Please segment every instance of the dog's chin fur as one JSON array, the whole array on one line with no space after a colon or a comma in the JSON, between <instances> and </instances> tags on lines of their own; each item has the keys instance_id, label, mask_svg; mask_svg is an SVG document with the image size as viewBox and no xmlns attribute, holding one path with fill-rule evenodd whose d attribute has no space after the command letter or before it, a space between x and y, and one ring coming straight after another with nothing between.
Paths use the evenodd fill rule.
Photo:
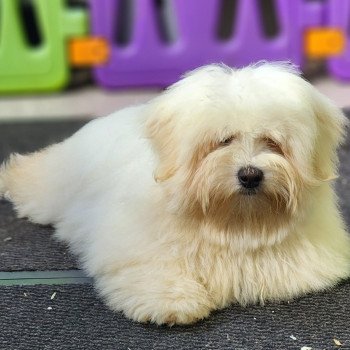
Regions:
<instances>
[{"instance_id":1,"label":"dog's chin fur","mask_svg":"<svg viewBox=\"0 0 350 350\"><path fill-rule=\"evenodd\" d=\"M66 141L30 155L13 155L0 169L0 192L12 200L20 217L28 217L35 223L55 225L57 237L69 243L72 250L78 254L87 272L94 277L99 291L110 307L137 321L173 324L188 324L208 316L211 311L236 302L243 304L287 299L329 287L350 275L350 242L336 204L336 199L330 181L337 173L336 148L342 139L345 119L341 111L299 76L294 67L281 63L264 63L237 70L221 65L206 66L190 73L148 104L129 108L90 123ZM262 182L254 189L243 188L238 178L238 171L245 167L259 168L263 174Z\"/></svg>"},{"instance_id":2,"label":"dog's chin fur","mask_svg":"<svg viewBox=\"0 0 350 350\"><path fill-rule=\"evenodd\" d=\"M194 222L199 226L205 224L211 230L204 230L202 234L216 232L216 235L227 236L227 240L231 241L237 250L246 250L257 249L263 246L268 246L282 241L291 229L304 215L289 198L284 197L281 193L254 189L249 191L243 189L229 196L219 195L210 199L209 203L205 205L194 198L187 191L187 196L183 199L186 203L183 207L179 209L174 202L176 195L172 193L172 199L168 200L169 210L180 216L182 219Z\"/></svg>"}]
</instances>

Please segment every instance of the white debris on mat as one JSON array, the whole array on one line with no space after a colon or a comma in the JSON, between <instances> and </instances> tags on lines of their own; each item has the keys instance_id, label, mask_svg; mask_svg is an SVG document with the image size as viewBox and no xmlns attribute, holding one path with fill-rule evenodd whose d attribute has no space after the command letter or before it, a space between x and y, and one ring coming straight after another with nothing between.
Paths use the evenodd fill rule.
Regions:
<instances>
[{"instance_id":1,"label":"white debris on mat","mask_svg":"<svg viewBox=\"0 0 350 350\"><path fill-rule=\"evenodd\" d=\"M52 294L50 299L53 300L55 297L57 293L58 292L55 292Z\"/></svg>"},{"instance_id":2,"label":"white debris on mat","mask_svg":"<svg viewBox=\"0 0 350 350\"><path fill-rule=\"evenodd\" d=\"M312 348L307 346L303 346L300 350L314 350Z\"/></svg>"},{"instance_id":3,"label":"white debris on mat","mask_svg":"<svg viewBox=\"0 0 350 350\"><path fill-rule=\"evenodd\" d=\"M50 306L46 308L48 309L46 310L52 310L52 307Z\"/></svg>"},{"instance_id":4,"label":"white debris on mat","mask_svg":"<svg viewBox=\"0 0 350 350\"><path fill-rule=\"evenodd\" d=\"M296 340L298 339L293 335L290 335L290 338L295 341Z\"/></svg>"},{"instance_id":5,"label":"white debris on mat","mask_svg":"<svg viewBox=\"0 0 350 350\"><path fill-rule=\"evenodd\" d=\"M340 346L344 345L339 341L339 340L334 338L333 340L335 344L335 345Z\"/></svg>"},{"instance_id":6,"label":"white debris on mat","mask_svg":"<svg viewBox=\"0 0 350 350\"><path fill-rule=\"evenodd\" d=\"M23 293L25 297L29 296L26 294L28 293L23 292L25 293Z\"/></svg>"},{"instance_id":7,"label":"white debris on mat","mask_svg":"<svg viewBox=\"0 0 350 350\"><path fill-rule=\"evenodd\" d=\"M12 239L12 237L7 237L2 240L5 242L13 240Z\"/></svg>"}]
</instances>

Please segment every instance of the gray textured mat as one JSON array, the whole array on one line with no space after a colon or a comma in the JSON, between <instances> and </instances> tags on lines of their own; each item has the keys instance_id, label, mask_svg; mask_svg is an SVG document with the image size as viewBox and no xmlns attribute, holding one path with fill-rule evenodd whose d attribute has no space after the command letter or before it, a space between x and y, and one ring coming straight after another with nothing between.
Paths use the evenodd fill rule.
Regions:
<instances>
[{"instance_id":1,"label":"gray textured mat","mask_svg":"<svg viewBox=\"0 0 350 350\"><path fill-rule=\"evenodd\" d=\"M52 231L51 227L45 227L31 224L25 220L17 220L11 206L8 202L0 200L0 271L43 270L68 270L77 268L76 260L67 250L65 246L54 240L51 235ZM38 122L9 122L0 124L0 163L12 152L26 153L34 151L53 143L58 142L69 136L86 123L86 120L65 121L61 121Z\"/></svg>"},{"instance_id":2,"label":"gray textured mat","mask_svg":"<svg viewBox=\"0 0 350 350\"><path fill-rule=\"evenodd\" d=\"M22 121L10 122L0 122L0 161L7 157L11 152L26 153L34 151L51 144L55 142L59 142L71 135L87 122L87 120L53 120L47 121L42 121L26 122Z\"/></svg>"},{"instance_id":3,"label":"gray textured mat","mask_svg":"<svg viewBox=\"0 0 350 350\"><path fill-rule=\"evenodd\" d=\"M340 162L339 167L339 177L336 182L336 187L339 198L339 203L345 220L350 231L350 128L349 130L346 139L344 143L339 150L339 158ZM346 114L350 117L350 111Z\"/></svg>"},{"instance_id":4,"label":"gray textured mat","mask_svg":"<svg viewBox=\"0 0 350 350\"><path fill-rule=\"evenodd\" d=\"M308 346L315 350L327 349L336 349L333 339L340 340L344 344L340 349L350 349L350 333L349 318L350 310L350 281L337 286L334 290L305 297L290 303L268 305L264 307L253 307L243 308L236 306L214 313L210 318L192 326L171 328L137 324L125 319L121 314L111 312L97 299L91 286L83 285L17 287L0 287L0 320L1 324L0 341L0 348L8 350L49 349L100 349L107 350L172 349L176 350L187 349L220 349L279 350L300 349L304 346ZM51 295L56 292L55 298L50 300Z\"/></svg>"},{"instance_id":5,"label":"gray textured mat","mask_svg":"<svg viewBox=\"0 0 350 350\"><path fill-rule=\"evenodd\" d=\"M47 270L57 269L60 270L70 270L77 267L76 260L68 251L65 245L58 242L52 237L52 227L35 225L24 219L17 219L9 203L0 200L0 271Z\"/></svg>"}]
</instances>

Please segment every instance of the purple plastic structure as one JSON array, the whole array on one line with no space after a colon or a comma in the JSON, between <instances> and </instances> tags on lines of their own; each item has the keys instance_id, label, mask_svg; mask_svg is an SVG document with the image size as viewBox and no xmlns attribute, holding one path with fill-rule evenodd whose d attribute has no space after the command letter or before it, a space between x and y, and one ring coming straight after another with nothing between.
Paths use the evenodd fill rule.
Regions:
<instances>
[{"instance_id":1,"label":"purple plastic structure","mask_svg":"<svg viewBox=\"0 0 350 350\"><path fill-rule=\"evenodd\" d=\"M350 41L350 34L349 30L350 26L350 2L347 0L329 0L329 17L328 21L327 26L336 27L342 29L346 36L347 42L348 44ZM342 79L350 79L350 45L345 46L345 52L340 56L329 59L328 66L329 70L332 75Z\"/></svg>"},{"instance_id":2,"label":"purple plastic structure","mask_svg":"<svg viewBox=\"0 0 350 350\"><path fill-rule=\"evenodd\" d=\"M218 37L217 30L222 2L218 0L193 1L185 0L173 0L169 3L174 24L175 40L171 42L163 42L157 24L157 14L155 0L134 0L133 17L130 32L130 39L128 43L121 45L117 43L115 38L119 11L122 0L91 0L92 10L92 34L107 38L112 48L111 60L106 65L95 68L95 77L99 84L107 88L133 86L165 86L174 82L186 71L204 64L216 62L223 62L231 66L239 67L260 60L290 60L299 65L303 62L303 32L307 26L321 25L324 7L321 2L301 0L275 0L275 10L279 25L279 30L273 38L264 35L260 10L258 6L258 0L238 0L234 34L224 40Z\"/></svg>"}]
</instances>

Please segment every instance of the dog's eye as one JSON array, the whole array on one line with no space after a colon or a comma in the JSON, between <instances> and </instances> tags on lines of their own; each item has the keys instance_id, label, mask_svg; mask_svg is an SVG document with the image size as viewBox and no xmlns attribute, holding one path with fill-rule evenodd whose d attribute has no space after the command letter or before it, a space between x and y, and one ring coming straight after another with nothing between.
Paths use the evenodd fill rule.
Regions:
<instances>
[{"instance_id":1,"label":"dog's eye","mask_svg":"<svg viewBox=\"0 0 350 350\"><path fill-rule=\"evenodd\" d=\"M268 148L272 151L280 154L283 155L283 151L280 144L272 139L270 138L264 138L264 140Z\"/></svg>"},{"instance_id":2,"label":"dog's eye","mask_svg":"<svg viewBox=\"0 0 350 350\"><path fill-rule=\"evenodd\" d=\"M220 145L223 146L230 145L234 139L236 137L232 136L229 136L231 137L228 137L224 139L221 142L220 140Z\"/></svg>"}]
</instances>

